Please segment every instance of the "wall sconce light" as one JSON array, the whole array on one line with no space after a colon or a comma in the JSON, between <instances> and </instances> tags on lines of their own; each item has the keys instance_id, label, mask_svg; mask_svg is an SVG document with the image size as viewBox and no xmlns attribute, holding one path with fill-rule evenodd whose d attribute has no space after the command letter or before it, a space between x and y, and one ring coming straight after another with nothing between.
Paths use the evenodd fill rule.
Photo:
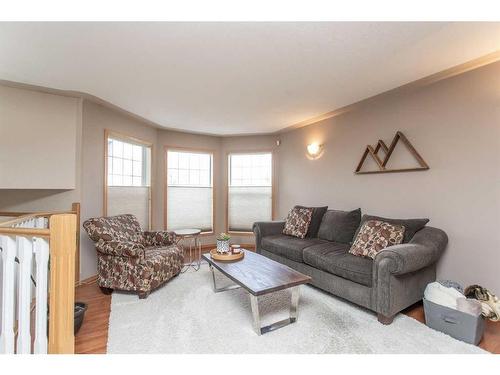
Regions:
<instances>
[{"instance_id":1,"label":"wall sconce light","mask_svg":"<svg viewBox=\"0 0 500 375\"><path fill-rule=\"evenodd\" d=\"M314 160L320 158L322 155L324 150L323 149L323 145L321 145L317 143L312 143L308 145L307 146L307 152L306 156L311 160Z\"/></svg>"}]
</instances>

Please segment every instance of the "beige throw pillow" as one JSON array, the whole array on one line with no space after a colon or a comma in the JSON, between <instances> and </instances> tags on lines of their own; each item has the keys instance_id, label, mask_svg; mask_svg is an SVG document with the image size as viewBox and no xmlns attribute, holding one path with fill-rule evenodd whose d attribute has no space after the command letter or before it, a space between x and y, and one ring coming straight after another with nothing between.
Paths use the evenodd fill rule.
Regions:
<instances>
[{"instance_id":1,"label":"beige throw pillow","mask_svg":"<svg viewBox=\"0 0 500 375\"><path fill-rule=\"evenodd\" d=\"M373 259L381 251L388 247L402 243L404 235L405 227L401 225L394 225L386 222L375 220L369 220L364 223L358 233L349 251L352 255L369 257Z\"/></svg>"},{"instance_id":2,"label":"beige throw pillow","mask_svg":"<svg viewBox=\"0 0 500 375\"><path fill-rule=\"evenodd\" d=\"M312 218L313 208L300 208L296 207L289 211L286 221L285 226L283 230L283 234L294 236L300 238L304 238L306 235Z\"/></svg>"}]
</instances>

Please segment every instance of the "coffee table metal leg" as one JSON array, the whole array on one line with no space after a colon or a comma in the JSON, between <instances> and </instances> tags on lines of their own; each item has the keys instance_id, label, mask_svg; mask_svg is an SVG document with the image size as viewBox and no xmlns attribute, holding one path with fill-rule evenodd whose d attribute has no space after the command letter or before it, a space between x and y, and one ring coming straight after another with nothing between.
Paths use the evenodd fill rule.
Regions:
<instances>
[{"instance_id":1,"label":"coffee table metal leg","mask_svg":"<svg viewBox=\"0 0 500 375\"><path fill-rule=\"evenodd\" d=\"M290 314L290 318L294 323L298 318L298 307L300 296L300 286L296 286L296 287L291 288L291 297Z\"/></svg>"},{"instance_id":2,"label":"coffee table metal leg","mask_svg":"<svg viewBox=\"0 0 500 375\"><path fill-rule=\"evenodd\" d=\"M209 266L211 271L213 283L213 289L215 293L222 292L235 289L241 288L239 285L235 284L220 288L217 287L216 283L215 272L214 267L210 264Z\"/></svg>"},{"instance_id":3,"label":"coffee table metal leg","mask_svg":"<svg viewBox=\"0 0 500 375\"><path fill-rule=\"evenodd\" d=\"M258 301L258 296L250 295L254 329L258 335L261 335L283 327L296 322L298 318L298 308L300 293L300 286L296 286L291 288L291 296L290 313L290 317L280 321L276 322L264 327L261 327L260 316Z\"/></svg>"},{"instance_id":4,"label":"coffee table metal leg","mask_svg":"<svg viewBox=\"0 0 500 375\"><path fill-rule=\"evenodd\" d=\"M251 306L253 318L253 324L255 332L260 336L262 333L260 319L260 315L258 303L258 296L253 296L255 295L250 294Z\"/></svg>"}]
</instances>

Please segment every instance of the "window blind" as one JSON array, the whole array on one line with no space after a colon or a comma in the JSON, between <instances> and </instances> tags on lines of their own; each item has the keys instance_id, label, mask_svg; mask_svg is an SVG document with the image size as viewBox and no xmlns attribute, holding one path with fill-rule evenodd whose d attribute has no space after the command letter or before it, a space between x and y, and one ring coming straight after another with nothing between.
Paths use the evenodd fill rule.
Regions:
<instances>
[{"instance_id":1,"label":"window blind","mask_svg":"<svg viewBox=\"0 0 500 375\"><path fill-rule=\"evenodd\" d=\"M107 215L110 216L122 214L132 214L136 216L143 229L149 229L150 225L150 180L151 158L151 147L141 144L123 139L108 137L107 142L108 148L107 169L108 173L107 178Z\"/></svg>"},{"instance_id":2,"label":"window blind","mask_svg":"<svg viewBox=\"0 0 500 375\"><path fill-rule=\"evenodd\" d=\"M213 209L212 154L200 152L192 152L172 150L168 150L167 155L167 226L168 230L192 228L200 229L204 232L209 232L213 231Z\"/></svg>"},{"instance_id":3,"label":"window blind","mask_svg":"<svg viewBox=\"0 0 500 375\"><path fill-rule=\"evenodd\" d=\"M272 186L272 153L257 153L255 154L230 154L228 162L229 166L228 185L228 227L229 231L238 232L251 232L253 223L257 221L267 221L272 220L272 209L273 205Z\"/></svg>"}]
</instances>

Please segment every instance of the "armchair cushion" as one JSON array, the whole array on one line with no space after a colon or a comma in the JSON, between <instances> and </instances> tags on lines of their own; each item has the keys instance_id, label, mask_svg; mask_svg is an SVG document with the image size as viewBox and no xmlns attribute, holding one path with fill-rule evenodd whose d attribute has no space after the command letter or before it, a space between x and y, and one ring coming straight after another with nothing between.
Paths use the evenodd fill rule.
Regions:
<instances>
[{"instance_id":1,"label":"armchair cushion","mask_svg":"<svg viewBox=\"0 0 500 375\"><path fill-rule=\"evenodd\" d=\"M134 215L125 214L123 215L108 217L92 218L85 221L83 225L89 236L95 243L100 240L109 241L116 241L142 243L143 237L142 231L139 223Z\"/></svg>"},{"instance_id":2,"label":"armchair cushion","mask_svg":"<svg viewBox=\"0 0 500 375\"><path fill-rule=\"evenodd\" d=\"M144 257L144 246L141 244L133 242L117 241L105 241L101 239L96 243L96 249L101 253L108 255L126 257Z\"/></svg>"},{"instance_id":3,"label":"armchair cushion","mask_svg":"<svg viewBox=\"0 0 500 375\"><path fill-rule=\"evenodd\" d=\"M182 250L176 245L167 245L169 246L146 248L145 253L145 259L143 263L147 270L147 277L149 276L150 283L149 285L150 289L154 289L180 272L183 266L184 260L184 255Z\"/></svg>"},{"instance_id":4,"label":"armchair cushion","mask_svg":"<svg viewBox=\"0 0 500 375\"><path fill-rule=\"evenodd\" d=\"M176 243L176 237L174 232L160 231L143 231L143 240L144 246L148 247L157 246L167 246Z\"/></svg>"}]
</instances>

